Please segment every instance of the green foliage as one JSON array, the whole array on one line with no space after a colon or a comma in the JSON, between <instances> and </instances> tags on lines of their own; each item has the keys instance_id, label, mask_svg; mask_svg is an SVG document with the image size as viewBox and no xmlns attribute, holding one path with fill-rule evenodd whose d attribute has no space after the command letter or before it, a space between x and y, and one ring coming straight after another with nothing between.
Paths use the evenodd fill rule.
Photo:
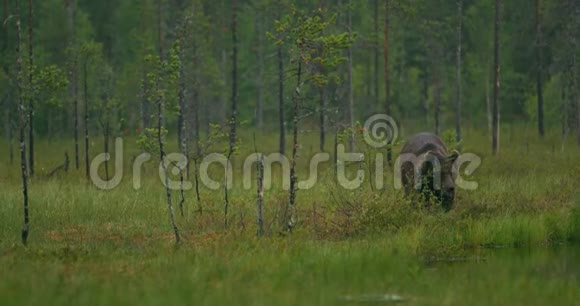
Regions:
<instances>
[{"instance_id":1,"label":"green foliage","mask_svg":"<svg viewBox=\"0 0 580 306\"><path fill-rule=\"evenodd\" d=\"M442 139L447 146L447 147L450 152L453 150L458 150L461 146L461 142L457 142L457 135L455 130L453 129L448 129L443 132Z\"/></svg>"},{"instance_id":2,"label":"green foliage","mask_svg":"<svg viewBox=\"0 0 580 306\"><path fill-rule=\"evenodd\" d=\"M269 38L274 41L277 45L288 44L292 62L300 63L306 66L306 70L309 74L306 79L317 87L322 87L327 85L329 81L328 76L323 73L323 69L330 69L335 68L346 60L342 53L346 49L350 47L354 41L354 37L350 37L349 33L333 34L328 33L330 29L336 22L337 18L336 14L331 15L327 20L323 21L320 16L323 12L322 9L310 12L297 9L295 5L292 5L288 14L281 20L277 20L275 25L276 33L268 33Z\"/></svg>"},{"instance_id":3,"label":"green foliage","mask_svg":"<svg viewBox=\"0 0 580 306\"><path fill-rule=\"evenodd\" d=\"M59 108L63 108L63 101L62 97L64 89L68 86L68 82L65 71L63 71L55 65L50 65L39 70L33 73L33 78L31 97L34 100L46 99L46 103L51 107Z\"/></svg>"},{"instance_id":4,"label":"green foliage","mask_svg":"<svg viewBox=\"0 0 580 306\"><path fill-rule=\"evenodd\" d=\"M161 137L165 137L168 133L167 129L162 129L160 134L159 129L155 128L147 128L138 136L137 141L137 146L143 151L155 156L159 157L160 152L159 143L159 134Z\"/></svg>"},{"instance_id":5,"label":"green foliage","mask_svg":"<svg viewBox=\"0 0 580 306\"><path fill-rule=\"evenodd\" d=\"M227 126L220 125L216 124L210 124L210 131L206 138L200 139L197 145L198 150L192 150L189 158L195 161L198 161L204 157L210 152L219 144L222 144L224 147L223 153L227 154L229 150L229 131L227 131ZM233 149L232 155L235 155L239 148L237 144Z\"/></svg>"}]
</instances>

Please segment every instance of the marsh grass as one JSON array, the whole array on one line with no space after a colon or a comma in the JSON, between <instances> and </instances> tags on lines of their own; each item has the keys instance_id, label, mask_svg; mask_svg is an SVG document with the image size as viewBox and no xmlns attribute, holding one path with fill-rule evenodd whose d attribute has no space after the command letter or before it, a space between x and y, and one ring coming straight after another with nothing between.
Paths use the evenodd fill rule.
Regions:
<instances>
[{"instance_id":1,"label":"marsh grass","mask_svg":"<svg viewBox=\"0 0 580 306\"><path fill-rule=\"evenodd\" d=\"M488 154L487 136L468 130L463 150L480 155L484 164L468 179L477 181L480 187L474 191L459 190L454 210L446 214L437 206L424 207L408 202L401 191L392 189L392 170L385 169L385 190L375 191L368 182L368 166L362 190L348 191L337 186L330 165L322 167L317 187L298 192L299 224L293 236L285 234L280 224L289 193L281 189L280 168L275 166L273 185L264 195L266 236L261 239L256 238L256 190L243 190L240 180L235 180L231 192L230 229L223 229L223 190L201 189L201 203L196 202L193 189L186 192L185 217L176 220L183 234L183 243L175 248L161 182L154 164L149 164L141 190L132 189L129 163L125 163L125 177L120 186L110 191L100 191L86 181L82 172L73 170L48 179L45 174L62 162L64 151L72 151L70 142L49 143L42 140L38 145L38 174L30 183L32 229L29 246L25 248L18 243L22 216L20 183L16 163L10 166L5 153L0 156L0 273L0 302L5 305L66 304L84 305L123 304L157 305L195 302L200 305L250 304L254 305L335 304L345 295L380 293L404 294L412 304L493 304L501 296L507 304L530 299L508 290L536 290L540 298L529 302L536 305L553 299L564 304L578 298L578 294L567 291L578 286L578 274L566 281L556 277L543 284L541 275L510 275L500 272L502 289L478 301L485 293L485 285L494 281L488 276L466 286L473 291L453 290L442 284L428 285L430 281L462 286L472 273L483 273L485 269L459 270L464 276L432 273L426 263L476 257L490 249L516 248L524 249L571 245L580 241L580 213L578 188L580 180L580 149L572 143L551 142L527 138L524 145L513 132L503 144L501 155L493 157ZM308 160L316 146L316 135L303 135L299 167L301 180L307 176ZM262 136L258 149L268 153L277 147L276 137ZM244 154L253 153L253 145L243 144L234 164L238 176ZM125 140L125 159L130 161L139 151L131 138ZM214 167L211 176L217 180L223 178L223 170ZM355 178L358 164L349 165L349 178ZM99 152L98 146L93 145L92 152Z\"/></svg>"}]
</instances>

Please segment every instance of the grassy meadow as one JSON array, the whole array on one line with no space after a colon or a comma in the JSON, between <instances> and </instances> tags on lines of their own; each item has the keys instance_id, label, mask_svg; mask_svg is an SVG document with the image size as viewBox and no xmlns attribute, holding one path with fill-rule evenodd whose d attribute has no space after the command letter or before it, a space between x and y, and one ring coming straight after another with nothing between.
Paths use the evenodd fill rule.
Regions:
<instances>
[{"instance_id":1,"label":"grassy meadow","mask_svg":"<svg viewBox=\"0 0 580 306\"><path fill-rule=\"evenodd\" d=\"M580 149L572 139L564 140L556 136L541 140L521 128L507 128L503 131L500 155L491 157L489 135L473 130L466 131L462 151L476 154L482 158L482 165L467 179L479 183L476 191L458 190L454 209L447 214L437 207L420 208L406 201L401 190L393 189L393 171L385 166L385 190L375 190L368 178L370 161L365 163L366 177L361 189L346 190L337 185L329 164L320 169L318 182L314 188L297 192L298 226L291 236L283 231L282 220L289 193L281 188L280 169L276 167L273 176L273 188L264 192L265 236L257 237L256 186L246 191L239 180L243 158L256 150L266 153L276 152L277 135L256 133L257 144L252 132L245 131L234 164L234 186L229 193L228 229L224 229L224 192L202 187L198 203L193 190L185 191L184 217L179 214L179 192L172 193L177 222L183 239L179 246L175 245L167 207L165 191L158 174L158 162L149 162L140 190L132 187L131 159L140 152L131 136L125 139L124 178L118 187L108 191L99 190L86 180L83 170L74 170L74 148L71 142L41 140L37 147L37 173L30 184L31 230L28 247L20 244L22 221L22 193L17 154L14 164L10 164L6 142L0 143L0 305L144 305L175 304L210 305L348 305L381 304L434 305L573 305L580 300L580 193ZM300 180L307 176L308 162L318 147L316 133L301 133L298 167ZM71 157L71 170L48 177L49 172L64 161L65 150ZM90 146L93 154L102 152L102 139L94 139ZM223 181L223 169L211 166L211 177ZM360 164L348 164L352 179ZM218 144L213 150L220 153L227 144ZM175 139L170 139L170 148L177 152Z\"/></svg>"}]
</instances>

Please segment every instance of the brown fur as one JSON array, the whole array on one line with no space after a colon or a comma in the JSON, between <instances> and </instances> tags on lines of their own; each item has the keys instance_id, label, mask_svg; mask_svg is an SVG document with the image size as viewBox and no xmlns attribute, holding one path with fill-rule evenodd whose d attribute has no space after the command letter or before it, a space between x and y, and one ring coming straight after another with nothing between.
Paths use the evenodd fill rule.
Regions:
<instances>
[{"instance_id":1,"label":"brown fur","mask_svg":"<svg viewBox=\"0 0 580 306\"><path fill-rule=\"evenodd\" d=\"M433 196L435 200L443 206L445 210L449 210L453 207L453 203L455 195L455 189L454 162L458 155L456 152L449 153L447 147L439 137L430 133L420 133L410 138L401 150L401 157L402 161L399 165L401 168L401 180L407 196L422 194L428 204ZM420 174L420 187L415 180L415 170ZM416 158L415 163L403 160L405 156ZM439 172L440 174L440 184L436 184L436 179ZM438 162L440 166L440 172L433 166Z\"/></svg>"}]
</instances>

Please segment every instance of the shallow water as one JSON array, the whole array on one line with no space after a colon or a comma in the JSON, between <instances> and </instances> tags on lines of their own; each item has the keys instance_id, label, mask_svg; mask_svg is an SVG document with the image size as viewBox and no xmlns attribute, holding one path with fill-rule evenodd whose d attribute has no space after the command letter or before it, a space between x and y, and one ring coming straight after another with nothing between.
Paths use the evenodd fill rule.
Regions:
<instances>
[{"instance_id":1,"label":"shallow water","mask_svg":"<svg viewBox=\"0 0 580 306\"><path fill-rule=\"evenodd\" d=\"M397 287L397 293L391 289L387 292L371 292L358 295L349 295L342 298L345 305L374 304L442 305L580 305L580 245L544 248L486 249L467 257L443 258L428 261L410 278L402 277L402 282Z\"/></svg>"}]
</instances>

